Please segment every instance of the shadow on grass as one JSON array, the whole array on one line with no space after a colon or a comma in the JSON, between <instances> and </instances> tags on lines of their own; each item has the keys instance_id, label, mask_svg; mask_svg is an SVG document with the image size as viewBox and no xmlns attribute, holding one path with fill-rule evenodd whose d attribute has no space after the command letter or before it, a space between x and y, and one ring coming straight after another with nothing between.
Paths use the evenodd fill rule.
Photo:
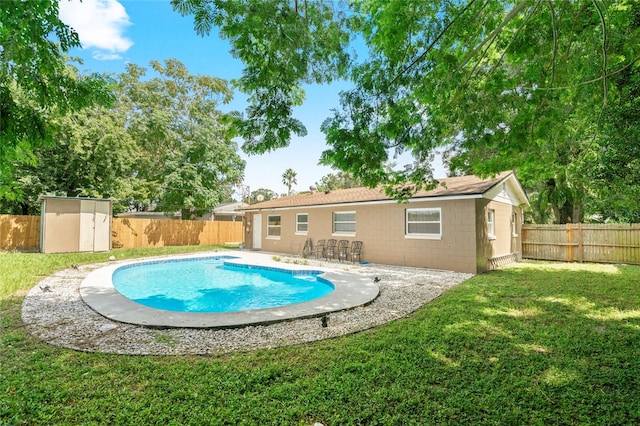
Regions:
<instances>
[{"instance_id":1,"label":"shadow on grass","mask_svg":"<svg viewBox=\"0 0 640 426\"><path fill-rule=\"evenodd\" d=\"M631 266L544 264L521 265L477 276L428 305L412 317L381 330L371 340L371 352L388 353L388 365L394 365L394 359L412 360L405 367L415 372L399 371L380 385L386 388L401 386L412 390L402 404L412 404L415 411L427 413L434 422L457 422L526 424L537 423L579 423L636 424L640 419L640 325L640 268Z\"/></svg>"},{"instance_id":2,"label":"shadow on grass","mask_svg":"<svg viewBox=\"0 0 640 426\"><path fill-rule=\"evenodd\" d=\"M23 423L119 423L135 418L139 423L222 424L370 424L640 424L640 268L631 266L604 266L530 263L480 275L450 290L409 317L363 333L310 344L216 357L139 357L77 353L32 341L13 341L25 333L3 329L9 339L0 350L3 378L0 396L0 421Z\"/></svg>"}]
</instances>

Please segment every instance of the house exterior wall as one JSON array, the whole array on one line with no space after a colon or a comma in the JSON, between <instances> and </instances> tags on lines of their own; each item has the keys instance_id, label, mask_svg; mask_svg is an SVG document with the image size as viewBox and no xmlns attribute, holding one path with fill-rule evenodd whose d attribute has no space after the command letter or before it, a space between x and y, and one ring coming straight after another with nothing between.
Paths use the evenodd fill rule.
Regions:
<instances>
[{"instance_id":1,"label":"house exterior wall","mask_svg":"<svg viewBox=\"0 0 640 426\"><path fill-rule=\"evenodd\" d=\"M485 199L480 199L476 201L476 209L478 213L476 217L476 224L478 231L476 236L477 252L477 268L478 272L483 272L490 269L490 260L507 256L511 256L515 259L521 259L521 237L522 217L523 211L521 207L516 206L498 201ZM493 210L494 214L495 231L493 236L488 234L488 220L489 210ZM512 224L515 215L515 234Z\"/></svg>"},{"instance_id":2,"label":"house exterior wall","mask_svg":"<svg viewBox=\"0 0 640 426\"><path fill-rule=\"evenodd\" d=\"M301 255L307 237L315 244L317 240L330 238L363 241L363 246L361 260L376 263L449 270L473 273L477 272L477 259L475 199L420 201L400 204L395 202L387 203L286 209L258 212L263 215L262 224L262 251ZM406 208L441 208L442 237L438 239L413 238L405 236ZM332 234L333 212L356 212L356 230L355 235ZM279 215L281 219L281 234L279 239L267 237L268 216ZM296 216L299 212L309 214L308 233L296 235ZM253 222L251 217L257 213L253 211L246 220Z\"/></svg>"}]
</instances>

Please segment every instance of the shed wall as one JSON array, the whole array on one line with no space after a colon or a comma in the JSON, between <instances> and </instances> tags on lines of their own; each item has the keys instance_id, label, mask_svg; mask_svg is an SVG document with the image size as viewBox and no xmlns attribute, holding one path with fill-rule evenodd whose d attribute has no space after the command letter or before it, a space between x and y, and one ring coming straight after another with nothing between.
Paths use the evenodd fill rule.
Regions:
<instances>
[{"instance_id":1,"label":"shed wall","mask_svg":"<svg viewBox=\"0 0 640 426\"><path fill-rule=\"evenodd\" d=\"M80 231L80 202L76 200L62 199L47 199L43 211L43 240L41 248L43 253L75 252L79 251Z\"/></svg>"}]
</instances>

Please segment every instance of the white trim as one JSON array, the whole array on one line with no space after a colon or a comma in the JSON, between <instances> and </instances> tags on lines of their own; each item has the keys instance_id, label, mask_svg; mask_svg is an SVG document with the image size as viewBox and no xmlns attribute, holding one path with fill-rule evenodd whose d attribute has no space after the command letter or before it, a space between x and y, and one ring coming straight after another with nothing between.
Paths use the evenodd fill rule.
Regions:
<instances>
[{"instance_id":1,"label":"white trim","mask_svg":"<svg viewBox=\"0 0 640 426\"><path fill-rule=\"evenodd\" d=\"M247 210L241 210L248 212L257 212L304 209L321 208L350 207L354 206L384 204L398 204L398 200L390 200L359 201L340 203L304 205L280 207L272 207ZM415 198L407 200L408 203L422 202L451 201L469 199L478 199L483 198L483 194L475 194L471 195L445 196L429 197Z\"/></svg>"},{"instance_id":2,"label":"white trim","mask_svg":"<svg viewBox=\"0 0 640 426\"><path fill-rule=\"evenodd\" d=\"M496 238L495 230L496 224L496 218L495 209L488 209L487 212L486 217L487 231L488 239L491 240L495 240ZM490 219L491 216L491 221Z\"/></svg>"},{"instance_id":3,"label":"white trim","mask_svg":"<svg viewBox=\"0 0 640 426\"><path fill-rule=\"evenodd\" d=\"M423 208L417 208L405 209L405 236L412 237L422 238L427 239L441 239L443 234L442 225L442 207L425 207ZM438 221L424 221L420 223L438 223L439 227L439 233L409 233L409 223L408 217L410 212L415 212L417 211L437 211L439 219Z\"/></svg>"},{"instance_id":4,"label":"white trim","mask_svg":"<svg viewBox=\"0 0 640 426\"><path fill-rule=\"evenodd\" d=\"M405 234L404 238L407 239L412 239L433 240L442 240L442 235L438 235L416 234L407 235Z\"/></svg>"},{"instance_id":5,"label":"white trim","mask_svg":"<svg viewBox=\"0 0 640 426\"><path fill-rule=\"evenodd\" d=\"M295 235L308 235L309 218L309 214L305 212L306 213L296 213L295 231ZM300 223L304 223L308 226L306 231L302 231L298 230L298 226ZM307 217L307 221L305 222L299 222L298 218L302 215L306 215Z\"/></svg>"},{"instance_id":6,"label":"white trim","mask_svg":"<svg viewBox=\"0 0 640 426\"><path fill-rule=\"evenodd\" d=\"M333 211L332 214L332 236L355 236L356 232L356 226L357 222L356 217L356 211ZM336 217L335 219L336 214L350 214L354 216L354 221L342 221L339 223L353 223L354 231L336 231L335 229L336 221Z\"/></svg>"},{"instance_id":7,"label":"white trim","mask_svg":"<svg viewBox=\"0 0 640 426\"><path fill-rule=\"evenodd\" d=\"M276 214L272 215L267 215L267 224L266 222L267 228L266 239L278 239L278 241L281 237L282 231L282 218L280 214ZM280 218L279 221L279 225L270 225L270 217L276 217L276 216ZM271 228L278 228L280 231L280 235L269 235L269 229Z\"/></svg>"}]
</instances>

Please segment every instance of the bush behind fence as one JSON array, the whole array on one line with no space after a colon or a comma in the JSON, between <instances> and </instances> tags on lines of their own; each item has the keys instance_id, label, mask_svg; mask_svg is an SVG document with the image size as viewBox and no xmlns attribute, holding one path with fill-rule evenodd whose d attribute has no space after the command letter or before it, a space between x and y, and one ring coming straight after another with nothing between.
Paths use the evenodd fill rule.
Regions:
<instances>
[{"instance_id":1,"label":"bush behind fence","mask_svg":"<svg viewBox=\"0 0 640 426\"><path fill-rule=\"evenodd\" d=\"M112 248L119 248L158 247L165 246L196 245L210 245L244 241L244 227L242 222L218 221L194 221L112 218ZM26 216L0 215L0 250L16 251L38 251L40 247L40 216Z\"/></svg>"}]
</instances>

